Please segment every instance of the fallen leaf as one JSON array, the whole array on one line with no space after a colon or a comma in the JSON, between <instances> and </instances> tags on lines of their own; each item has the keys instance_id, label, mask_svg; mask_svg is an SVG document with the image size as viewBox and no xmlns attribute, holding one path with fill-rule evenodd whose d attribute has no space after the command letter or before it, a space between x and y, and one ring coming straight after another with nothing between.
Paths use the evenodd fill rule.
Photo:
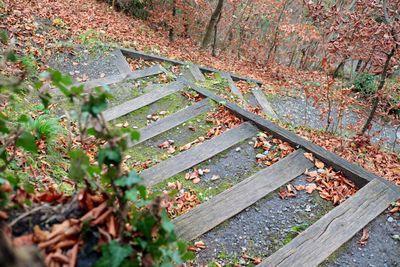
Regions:
<instances>
[{"instance_id":1,"label":"fallen leaf","mask_svg":"<svg viewBox=\"0 0 400 267\"><path fill-rule=\"evenodd\" d=\"M295 186L296 190L300 191L305 190L305 186L303 185L297 185Z\"/></svg>"},{"instance_id":2,"label":"fallen leaf","mask_svg":"<svg viewBox=\"0 0 400 267\"><path fill-rule=\"evenodd\" d=\"M308 152L304 153L304 156L311 161L314 161L314 158L312 153L306 153Z\"/></svg>"},{"instance_id":3,"label":"fallen leaf","mask_svg":"<svg viewBox=\"0 0 400 267\"><path fill-rule=\"evenodd\" d=\"M361 239L356 242L362 246L365 246L367 243L369 238L369 234L367 229L365 228L364 227Z\"/></svg>"},{"instance_id":4,"label":"fallen leaf","mask_svg":"<svg viewBox=\"0 0 400 267\"><path fill-rule=\"evenodd\" d=\"M194 246L197 248L204 249L206 247L204 242L202 241L198 241L194 243Z\"/></svg>"},{"instance_id":5,"label":"fallen leaf","mask_svg":"<svg viewBox=\"0 0 400 267\"><path fill-rule=\"evenodd\" d=\"M306 192L310 194L317 188L317 185L315 183L312 183L308 184L305 188Z\"/></svg>"},{"instance_id":6,"label":"fallen leaf","mask_svg":"<svg viewBox=\"0 0 400 267\"><path fill-rule=\"evenodd\" d=\"M315 166L319 169L325 168L323 167L325 166L323 162L317 159L315 161Z\"/></svg>"}]
</instances>

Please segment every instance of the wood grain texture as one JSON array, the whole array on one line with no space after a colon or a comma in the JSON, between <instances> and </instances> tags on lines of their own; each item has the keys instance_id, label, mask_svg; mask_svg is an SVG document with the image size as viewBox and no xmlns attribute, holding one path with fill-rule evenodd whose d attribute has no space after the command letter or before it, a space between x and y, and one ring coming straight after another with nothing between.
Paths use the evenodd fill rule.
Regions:
<instances>
[{"instance_id":1,"label":"wood grain texture","mask_svg":"<svg viewBox=\"0 0 400 267\"><path fill-rule=\"evenodd\" d=\"M242 99L243 99L243 96L239 89L237 87L232 78L230 74L223 72L221 72L221 77L227 80L231 91L234 94L238 97Z\"/></svg>"},{"instance_id":2,"label":"wood grain texture","mask_svg":"<svg viewBox=\"0 0 400 267\"><path fill-rule=\"evenodd\" d=\"M258 129L248 122L246 122L235 128L228 130L221 135L213 138L186 151L181 153L176 156L161 162L153 167L142 171L140 175L143 177L145 185L150 186L154 185L166 179L192 167L206 160L246 139L256 135L258 131Z\"/></svg>"},{"instance_id":3,"label":"wood grain texture","mask_svg":"<svg viewBox=\"0 0 400 267\"><path fill-rule=\"evenodd\" d=\"M122 48L120 48L121 52L127 57L136 58L147 60L166 62L177 65L185 65L188 63L183 62L183 61L171 59L164 57L145 53L130 49ZM258 85L262 85L262 82L255 79L250 78L231 73L229 73L231 76L233 80L243 80L258 84ZM201 71L208 72L219 72L221 71L215 69L203 66L198 66Z\"/></svg>"},{"instance_id":4,"label":"wood grain texture","mask_svg":"<svg viewBox=\"0 0 400 267\"><path fill-rule=\"evenodd\" d=\"M115 57L116 61L116 65L118 69L121 74L128 74L132 72L132 70L125 57L122 53L120 49L116 49L113 53Z\"/></svg>"},{"instance_id":5,"label":"wood grain texture","mask_svg":"<svg viewBox=\"0 0 400 267\"><path fill-rule=\"evenodd\" d=\"M206 80L204 76L201 71L197 65L190 64L187 69L183 72L183 76L187 79L194 82L203 82Z\"/></svg>"},{"instance_id":6,"label":"wood grain texture","mask_svg":"<svg viewBox=\"0 0 400 267\"><path fill-rule=\"evenodd\" d=\"M180 216L173 220L176 227L176 232L178 237L188 241L192 240L205 233L226 220L237 214L265 196L270 193L289 182L293 179L302 174L306 169L312 167L313 163L304 157L304 150L298 150L285 158L280 160L271 166L262 170L229 189L228 189L207 201L192 209L187 213Z\"/></svg>"},{"instance_id":7,"label":"wood grain texture","mask_svg":"<svg viewBox=\"0 0 400 267\"><path fill-rule=\"evenodd\" d=\"M288 142L294 146L300 147L314 154L316 158L322 161L327 165L333 167L334 170L343 172L345 176L355 182L357 186L361 187L365 185L371 180L378 179L394 190L400 193L400 188L388 181L366 170L358 165L354 164L323 148L299 136L294 133L282 128L267 120L253 113L249 112L230 102L229 102L206 89L198 86L189 81L181 80L194 90L203 95L213 100L222 104L244 120L251 121L262 130L268 132L274 136Z\"/></svg>"},{"instance_id":8,"label":"wood grain texture","mask_svg":"<svg viewBox=\"0 0 400 267\"><path fill-rule=\"evenodd\" d=\"M190 119L210 110L211 110L211 106L208 98L194 104L175 113L155 122L144 128L139 130L140 134L140 140L136 142L128 141L128 146L131 147L138 144L143 142L158 135L179 125Z\"/></svg>"},{"instance_id":9,"label":"wood grain texture","mask_svg":"<svg viewBox=\"0 0 400 267\"><path fill-rule=\"evenodd\" d=\"M103 86L119 83L128 80L143 78L163 73L163 68L159 65L155 65L148 68L140 70L132 71L129 73L124 73L105 77L92 80L86 82L78 83L73 84L72 86L79 86L83 85L85 92L89 92L92 88ZM55 95L60 95L62 94L56 87L50 91Z\"/></svg>"},{"instance_id":10,"label":"wood grain texture","mask_svg":"<svg viewBox=\"0 0 400 267\"><path fill-rule=\"evenodd\" d=\"M258 267L285 266L289 267L294 266L317 266L332 253L351 238L359 231L389 206L391 202L395 201L400 196L380 180L376 179L366 185L353 196L335 208L294 239L288 244L266 259Z\"/></svg>"},{"instance_id":11,"label":"wood grain texture","mask_svg":"<svg viewBox=\"0 0 400 267\"><path fill-rule=\"evenodd\" d=\"M273 118L278 119L278 117L271 105L267 99L263 91L259 88L255 88L251 91L254 96L256 100L264 112L266 114L270 117Z\"/></svg>"},{"instance_id":12,"label":"wood grain texture","mask_svg":"<svg viewBox=\"0 0 400 267\"><path fill-rule=\"evenodd\" d=\"M118 118L131 112L141 108L157 101L164 97L172 94L181 90L185 87L181 82L177 81L160 88L158 88L138 97L134 98L119 105L113 107L102 113L106 121L109 121Z\"/></svg>"}]
</instances>

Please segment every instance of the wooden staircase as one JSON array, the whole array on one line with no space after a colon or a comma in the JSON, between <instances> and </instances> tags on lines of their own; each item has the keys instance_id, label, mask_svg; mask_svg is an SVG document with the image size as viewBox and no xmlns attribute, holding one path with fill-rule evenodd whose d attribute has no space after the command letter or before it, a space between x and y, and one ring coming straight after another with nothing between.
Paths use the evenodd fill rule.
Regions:
<instances>
[{"instance_id":1,"label":"wooden staircase","mask_svg":"<svg viewBox=\"0 0 400 267\"><path fill-rule=\"evenodd\" d=\"M175 156L160 162L154 166L141 172L144 182L148 186L153 186L212 157L241 142L256 135L259 131L265 131L280 139L288 142L297 150L285 158L245 179L239 183L173 220L178 237L190 241L212 229L305 172L304 171L313 167L313 163L304 156L304 152L311 152L317 158L335 170L340 171L361 188L357 193L336 207L286 245L265 259L259 266L317 266L389 206L391 202L400 198L400 189L389 182L290 132L257 115L253 114L197 85L196 82L204 80L203 72L218 71L191 64L184 75L172 83L152 90L140 96L106 110L103 115L108 122L148 105L164 97L186 88L193 90L205 97L205 99L140 129L141 141L128 143L132 147L161 134L211 109L210 103L215 102L223 105L245 121L242 124ZM90 81L85 84L87 89L119 82L128 79L135 79L163 73L164 69L159 64L147 69L131 72L123 56L149 60L164 61L175 64L183 64L183 62L150 55L131 50L117 50L120 74L102 79ZM234 75L223 73L224 77L232 85L234 80L242 79L261 84L260 82ZM236 88L232 92L242 99L240 91ZM263 101L258 91L254 93Z\"/></svg>"}]
</instances>

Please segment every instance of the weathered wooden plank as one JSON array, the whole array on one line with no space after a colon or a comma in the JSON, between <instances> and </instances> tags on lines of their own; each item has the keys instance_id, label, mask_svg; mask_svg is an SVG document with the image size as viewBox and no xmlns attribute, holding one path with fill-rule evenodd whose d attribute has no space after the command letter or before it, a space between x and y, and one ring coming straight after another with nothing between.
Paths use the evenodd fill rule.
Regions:
<instances>
[{"instance_id":1,"label":"weathered wooden plank","mask_svg":"<svg viewBox=\"0 0 400 267\"><path fill-rule=\"evenodd\" d=\"M211 106L208 99L205 99L192 105L179 111L160 120L155 122L144 128L139 130L140 134L140 140L136 142L129 141L128 146L130 147L136 145L156 136L181 124L190 119L210 110Z\"/></svg>"},{"instance_id":2,"label":"weathered wooden plank","mask_svg":"<svg viewBox=\"0 0 400 267\"><path fill-rule=\"evenodd\" d=\"M153 167L145 170L141 172L141 176L143 177L145 185L150 186L154 185L168 178L194 166L210 158L219 153L240 142L255 135L258 131L258 129L248 122L246 122L235 128L227 131L221 135L213 138L184 152L181 153L176 156L161 162Z\"/></svg>"},{"instance_id":3,"label":"weathered wooden plank","mask_svg":"<svg viewBox=\"0 0 400 267\"><path fill-rule=\"evenodd\" d=\"M187 69L183 72L183 76L187 79L191 81L197 82L198 81L203 82L206 80L204 76L197 65L190 64Z\"/></svg>"},{"instance_id":4,"label":"weathered wooden plank","mask_svg":"<svg viewBox=\"0 0 400 267\"><path fill-rule=\"evenodd\" d=\"M353 196L328 213L306 230L294 239L288 244L266 259L258 266L289 266L317 266L332 253L351 238L359 231L389 206L391 202L395 201L400 195L394 191L381 181L376 179L366 185Z\"/></svg>"},{"instance_id":5,"label":"weathered wooden plank","mask_svg":"<svg viewBox=\"0 0 400 267\"><path fill-rule=\"evenodd\" d=\"M185 87L183 83L177 81L167 85L167 86L156 89L138 97L134 98L119 105L113 107L102 113L106 121L109 121L120 117L145 106L155 102L160 99L164 97L172 94L181 90Z\"/></svg>"},{"instance_id":6,"label":"weathered wooden plank","mask_svg":"<svg viewBox=\"0 0 400 267\"><path fill-rule=\"evenodd\" d=\"M258 88L254 88L252 91L252 93L254 96L256 100L266 114L272 118L278 119L278 117L271 105L267 99L265 95L262 91L262 90Z\"/></svg>"},{"instance_id":7,"label":"weathered wooden plank","mask_svg":"<svg viewBox=\"0 0 400 267\"><path fill-rule=\"evenodd\" d=\"M129 80L137 79L155 75L163 73L163 69L160 65L156 65L145 69L138 70L128 73L119 74L96 79L81 83L76 83L72 86L77 86L84 85L84 90L87 92L96 87L108 85L117 83ZM52 93L56 95L60 95L62 93L56 88L52 89Z\"/></svg>"},{"instance_id":8,"label":"weathered wooden plank","mask_svg":"<svg viewBox=\"0 0 400 267\"><path fill-rule=\"evenodd\" d=\"M234 94L240 98L243 99L243 96L239 89L238 89L236 85L232 79L231 75L227 73L223 72L221 72L221 77L227 80L230 88L233 94Z\"/></svg>"},{"instance_id":9,"label":"weathered wooden plank","mask_svg":"<svg viewBox=\"0 0 400 267\"><path fill-rule=\"evenodd\" d=\"M85 90L87 90L100 86L108 85L121 82L123 81L136 79L143 78L163 73L163 71L160 65L155 65L148 68L144 69L137 70L130 73L125 73L106 77L93 80L84 83L80 83L76 84L78 86L82 84L85 86Z\"/></svg>"},{"instance_id":10,"label":"weathered wooden plank","mask_svg":"<svg viewBox=\"0 0 400 267\"><path fill-rule=\"evenodd\" d=\"M253 113L249 112L230 102L216 95L204 88L198 86L186 80L181 80L186 84L199 93L213 100L222 104L244 120L252 121L256 125L262 130L270 133L276 137L288 142L294 146L300 147L314 154L319 159L328 165L332 167L337 171L342 171L345 176L355 182L357 186L361 187L374 179L378 179L385 183L395 191L400 192L399 187L376 175L367 171L358 165L354 164L323 148L287 130L282 128L267 120Z\"/></svg>"},{"instance_id":11,"label":"weathered wooden plank","mask_svg":"<svg viewBox=\"0 0 400 267\"><path fill-rule=\"evenodd\" d=\"M212 198L208 201L192 209L187 213L180 216L173 220L176 227L176 232L178 237L188 241L194 239L210 230L221 223L235 215L270 193L289 182L296 177L302 174L306 169L312 167L313 163L304 157L304 150L299 150L279 161L270 167L264 169L229 189Z\"/></svg>"},{"instance_id":12,"label":"weathered wooden plank","mask_svg":"<svg viewBox=\"0 0 400 267\"><path fill-rule=\"evenodd\" d=\"M125 56L133 58L138 58L146 60L150 60L166 62L177 65L183 65L188 64L184 62L179 60L170 59L165 57L154 55L152 55L145 53L133 50L132 49L120 48L121 51ZM261 85L262 85L262 82L251 78L246 77L231 73L228 74L231 75L231 76L233 80L243 80ZM198 66L201 71L210 72L219 72L219 70L203 66Z\"/></svg>"},{"instance_id":13,"label":"weathered wooden plank","mask_svg":"<svg viewBox=\"0 0 400 267\"><path fill-rule=\"evenodd\" d=\"M120 49L116 49L113 53L115 57L116 66L121 74L128 74L132 72L132 70L125 57L122 53Z\"/></svg>"}]
</instances>

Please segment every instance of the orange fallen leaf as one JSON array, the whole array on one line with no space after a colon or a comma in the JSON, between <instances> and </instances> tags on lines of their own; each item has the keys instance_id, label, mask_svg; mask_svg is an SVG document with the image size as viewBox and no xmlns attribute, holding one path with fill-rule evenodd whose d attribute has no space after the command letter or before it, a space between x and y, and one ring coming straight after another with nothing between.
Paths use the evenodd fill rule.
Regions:
<instances>
[{"instance_id":1,"label":"orange fallen leaf","mask_svg":"<svg viewBox=\"0 0 400 267\"><path fill-rule=\"evenodd\" d=\"M295 186L296 190L300 191L305 190L305 186L303 185L297 185Z\"/></svg>"},{"instance_id":2,"label":"orange fallen leaf","mask_svg":"<svg viewBox=\"0 0 400 267\"><path fill-rule=\"evenodd\" d=\"M33 234L29 234L25 235L15 238L12 242L15 247L25 246L29 246L34 244L33 239Z\"/></svg>"},{"instance_id":3,"label":"orange fallen leaf","mask_svg":"<svg viewBox=\"0 0 400 267\"><path fill-rule=\"evenodd\" d=\"M194 246L197 248L204 249L206 247L204 242L202 241L198 241L194 243Z\"/></svg>"},{"instance_id":4,"label":"orange fallen leaf","mask_svg":"<svg viewBox=\"0 0 400 267\"><path fill-rule=\"evenodd\" d=\"M364 227L363 232L361 239L356 242L362 246L365 246L367 243L369 238L369 234L367 229L365 228Z\"/></svg>"},{"instance_id":5,"label":"orange fallen leaf","mask_svg":"<svg viewBox=\"0 0 400 267\"><path fill-rule=\"evenodd\" d=\"M308 152L304 153L304 156L311 161L314 161L314 158L312 153L306 153Z\"/></svg>"},{"instance_id":6,"label":"orange fallen leaf","mask_svg":"<svg viewBox=\"0 0 400 267\"><path fill-rule=\"evenodd\" d=\"M323 167L325 166L323 162L317 159L315 161L315 166L319 169L325 168Z\"/></svg>"},{"instance_id":7,"label":"orange fallen leaf","mask_svg":"<svg viewBox=\"0 0 400 267\"><path fill-rule=\"evenodd\" d=\"M315 183L312 183L308 184L305 188L306 192L310 194L317 188L317 185Z\"/></svg>"}]
</instances>

